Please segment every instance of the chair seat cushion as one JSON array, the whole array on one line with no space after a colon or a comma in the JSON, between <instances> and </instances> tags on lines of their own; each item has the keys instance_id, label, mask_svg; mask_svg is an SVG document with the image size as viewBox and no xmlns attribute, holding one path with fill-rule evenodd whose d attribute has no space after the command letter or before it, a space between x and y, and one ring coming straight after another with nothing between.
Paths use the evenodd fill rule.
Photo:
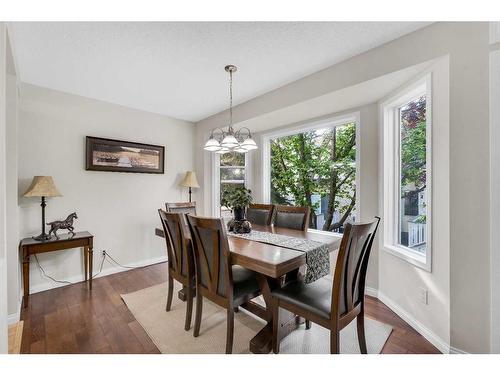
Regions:
<instances>
[{"instance_id":1,"label":"chair seat cushion","mask_svg":"<svg viewBox=\"0 0 500 375\"><path fill-rule=\"evenodd\" d=\"M235 303L239 304L249 300L261 294L259 286L257 282L255 272L252 271L240 266L234 265L232 266L233 280L233 299Z\"/></svg>"},{"instance_id":2,"label":"chair seat cushion","mask_svg":"<svg viewBox=\"0 0 500 375\"><path fill-rule=\"evenodd\" d=\"M292 281L288 283L281 288L277 289L272 292L273 297L275 297L279 299L295 305L299 307L326 319L330 319L331 309L332 283L331 278L323 278L309 284L306 284L301 281Z\"/></svg>"}]
</instances>

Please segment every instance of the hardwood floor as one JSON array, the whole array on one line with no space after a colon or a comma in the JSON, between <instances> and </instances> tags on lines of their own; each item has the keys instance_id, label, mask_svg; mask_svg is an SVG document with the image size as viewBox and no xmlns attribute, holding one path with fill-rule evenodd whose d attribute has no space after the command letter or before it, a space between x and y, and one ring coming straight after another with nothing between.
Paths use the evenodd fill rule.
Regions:
<instances>
[{"instance_id":1,"label":"hardwood floor","mask_svg":"<svg viewBox=\"0 0 500 375\"><path fill-rule=\"evenodd\" d=\"M21 318L24 322L21 353L160 353L121 299L120 294L133 292L166 281L167 267L166 262L155 265L98 278L93 280L93 289L90 293L83 282L31 295L29 307L22 311ZM391 325L395 327L383 349L383 353L393 354L398 353L439 353L438 350L386 306L375 298L367 297L366 313L369 317Z\"/></svg>"},{"instance_id":2,"label":"hardwood floor","mask_svg":"<svg viewBox=\"0 0 500 375\"><path fill-rule=\"evenodd\" d=\"M20 354L21 346L21 342L24 322L22 320L13 324L8 327L8 354Z\"/></svg>"}]
</instances>

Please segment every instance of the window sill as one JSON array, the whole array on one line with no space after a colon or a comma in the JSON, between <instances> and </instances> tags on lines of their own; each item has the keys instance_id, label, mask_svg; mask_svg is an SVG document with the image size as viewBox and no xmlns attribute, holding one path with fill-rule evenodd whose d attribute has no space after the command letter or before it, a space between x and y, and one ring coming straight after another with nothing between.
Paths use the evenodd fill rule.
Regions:
<instances>
[{"instance_id":1,"label":"window sill","mask_svg":"<svg viewBox=\"0 0 500 375\"><path fill-rule=\"evenodd\" d=\"M383 248L384 251L394 256L404 260L409 263L426 271L431 273L431 265L427 256L420 255L414 252L403 247L390 245L384 245Z\"/></svg>"}]
</instances>

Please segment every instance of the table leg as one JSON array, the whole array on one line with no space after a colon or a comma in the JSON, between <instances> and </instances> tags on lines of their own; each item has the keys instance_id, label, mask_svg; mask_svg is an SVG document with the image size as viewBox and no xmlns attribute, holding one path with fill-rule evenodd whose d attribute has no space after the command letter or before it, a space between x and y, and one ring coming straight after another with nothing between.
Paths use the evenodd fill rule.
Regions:
<instances>
[{"instance_id":1,"label":"table leg","mask_svg":"<svg viewBox=\"0 0 500 375\"><path fill-rule=\"evenodd\" d=\"M272 346L273 325L272 316L272 299L271 290L281 285L281 278L275 279L267 277L261 274L257 274L257 279L266 304L266 310L265 315L261 317L268 322L265 327L252 338L250 342L250 352L257 354L266 354L272 351ZM281 340L297 328L300 323L295 314L280 308L279 317L278 340Z\"/></svg>"},{"instance_id":2,"label":"table leg","mask_svg":"<svg viewBox=\"0 0 500 375\"><path fill-rule=\"evenodd\" d=\"M84 263L85 279L85 283L88 279L88 248L86 245L83 249Z\"/></svg>"},{"instance_id":3,"label":"table leg","mask_svg":"<svg viewBox=\"0 0 500 375\"><path fill-rule=\"evenodd\" d=\"M28 307L29 299L29 271L30 257L28 256L24 256L23 259L23 286L24 294L23 298L24 308Z\"/></svg>"},{"instance_id":4,"label":"table leg","mask_svg":"<svg viewBox=\"0 0 500 375\"><path fill-rule=\"evenodd\" d=\"M93 248L91 244L88 248L88 252L89 272L89 289L92 290L93 269Z\"/></svg>"}]
</instances>

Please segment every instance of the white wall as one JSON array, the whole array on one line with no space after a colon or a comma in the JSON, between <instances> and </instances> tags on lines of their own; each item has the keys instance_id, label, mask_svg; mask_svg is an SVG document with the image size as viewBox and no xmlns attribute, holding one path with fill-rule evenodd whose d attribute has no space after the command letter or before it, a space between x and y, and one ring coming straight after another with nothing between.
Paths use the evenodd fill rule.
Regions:
<instances>
[{"instance_id":1,"label":"white wall","mask_svg":"<svg viewBox=\"0 0 500 375\"><path fill-rule=\"evenodd\" d=\"M410 66L449 55L450 108L450 264L450 345L460 351L485 353L490 351L490 331L491 327L490 304L490 289L489 166L488 38L488 24L479 22L443 23L434 24L275 90L234 107L234 120L238 123L300 103ZM209 129L226 123L227 112L225 111L198 122L196 132L196 145L201 145ZM202 183L208 181L209 164L203 152L197 152L196 157L196 170ZM207 208L210 204L204 199L203 208Z\"/></svg>"},{"instance_id":2,"label":"white wall","mask_svg":"<svg viewBox=\"0 0 500 375\"><path fill-rule=\"evenodd\" d=\"M442 58L431 67L429 72L432 76L432 99L427 101L431 103L432 155L432 244L432 268L430 272L415 266L389 252L383 250L383 241L380 241L379 260L379 298L407 321L437 347L444 352L448 352L450 344L450 262L449 169L449 58ZM428 290L428 304L422 303L420 297L421 288ZM385 177L381 158L379 182ZM382 154L383 134L381 130L379 142L381 146L380 156ZM379 233L384 233L384 219ZM380 211L383 212L383 201L381 196Z\"/></svg>"},{"instance_id":3,"label":"white wall","mask_svg":"<svg viewBox=\"0 0 500 375\"><path fill-rule=\"evenodd\" d=\"M492 353L500 353L500 324L497 317L500 316L500 232L498 229L500 225L500 149L498 145L500 141L500 99L500 22L495 22L490 24L490 42L491 46L490 59L490 152L491 163L490 165L491 181L491 188L490 192L491 206L491 221L490 225L491 245L491 274L492 296L491 318L492 326Z\"/></svg>"},{"instance_id":4,"label":"white wall","mask_svg":"<svg viewBox=\"0 0 500 375\"><path fill-rule=\"evenodd\" d=\"M79 214L74 227L78 231L87 230L94 234L94 269L97 273L101 250L106 250L121 264L132 264L154 262L165 258L164 240L154 236L154 228L159 225L157 209L163 207L166 201L187 200L187 192L177 185L185 172L193 169L193 124L164 116L24 84L21 88L19 119L19 196L23 194L34 175L51 175L63 197L47 199L46 221L61 218L74 211ZM165 175L87 171L85 169L85 136L95 136L162 145L166 146ZM75 281L83 279L83 262L81 251L76 249L39 255L39 259L48 274L55 278ZM40 233L41 207L37 199L20 198L20 229L22 237ZM52 283L43 278L32 259L30 276L32 292L52 287ZM106 263L104 267L112 267Z\"/></svg>"},{"instance_id":5,"label":"white wall","mask_svg":"<svg viewBox=\"0 0 500 375\"><path fill-rule=\"evenodd\" d=\"M7 74L6 96L6 102L7 106L6 113L6 138L7 142L6 147L6 211L8 219L6 223L7 235L6 241L7 269L8 301L8 314L10 323L19 320L21 299L19 291L21 283L20 279L19 244L19 217L18 194L18 140L17 136L18 128L17 120L18 110L18 84L17 77L13 74Z\"/></svg>"},{"instance_id":6,"label":"white wall","mask_svg":"<svg viewBox=\"0 0 500 375\"><path fill-rule=\"evenodd\" d=\"M6 146L6 118L5 114L6 106L5 90L6 86L6 32L5 23L0 22L0 354L4 354L8 352L7 308L7 279L6 256L6 225L5 221L6 215L6 175L5 168Z\"/></svg>"}]
</instances>

